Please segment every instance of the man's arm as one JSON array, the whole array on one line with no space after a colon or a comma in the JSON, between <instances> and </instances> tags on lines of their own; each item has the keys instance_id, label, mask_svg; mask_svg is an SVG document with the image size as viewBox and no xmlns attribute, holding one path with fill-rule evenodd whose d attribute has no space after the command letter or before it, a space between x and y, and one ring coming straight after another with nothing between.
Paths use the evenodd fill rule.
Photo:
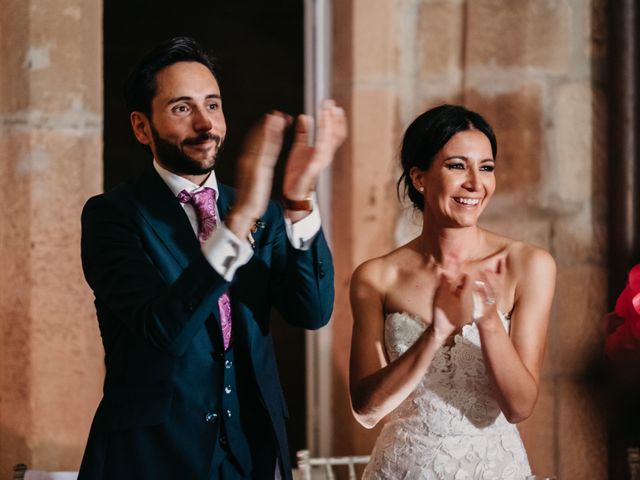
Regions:
<instances>
[{"instance_id":1,"label":"man's arm","mask_svg":"<svg viewBox=\"0 0 640 480\"><path fill-rule=\"evenodd\" d=\"M334 274L332 256L320 227L319 216L315 202L311 211L297 210L287 208L313 198L319 175L332 163L336 151L346 137L347 128L344 111L331 100L326 100L320 108L314 144L309 142L314 126L312 116L300 115L296 121L293 145L287 160L283 183L283 194L285 198L285 208L286 237L280 232L280 248L274 251L276 260L272 263L277 266L272 295L274 304L289 323L309 329L318 329L328 322L333 309L334 295Z\"/></svg>"},{"instance_id":2,"label":"man's arm","mask_svg":"<svg viewBox=\"0 0 640 480\"><path fill-rule=\"evenodd\" d=\"M282 209L274 204L274 212L272 216L280 221L274 240L271 263L270 297L273 304L289 324L308 329L317 329L325 325L329 320L332 312L334 299L334 272L332 256L322 230L317 233L306 250L295 248L287 236L282 219Z\"/></svg>"},{"instance_id":3,"label":"man's arm","mask_svg":"<svg viewBox=\"0 0 640 480\"><path fill-rule=\"evenodd\" d=\"M272 184L273 170L282 145L283 134L290 118L278 112L273 112L264 116L261 123L250 133L237 163L238 184L236 201L225 221L228 228L239 238L246 238L256 219L262 216L266 209ZM336 150L343 142L346 137L347 127L343 109L336 106L334 101L328 100L323 103L318 115L319 119L314 146L310 145L309 138L314 127L312 116L300 115L296 120L293 144L287 159L283 182L283 195L289 204L303 202L311 198L321 172L331 164ZM301 211L289 209L284 212L291 225L297 223L305 219L312 211ZM319 229L319 221L315 228L317 233Z\"/></svg>"},{"instance_id":4,"label":"man's arm","mask_svg":"<svg viewBox=\"0 0 640 480\"><path fill-rule=\"evenodd\" d=\"M307 115L301 115L297 118L293 143L290 154L288 156L283 182L283 194L287 204L292 205L302 202L310 198L315 190L320 174L332 163L336 151L346 138L347 132L346 118L343 109L337 106L333 100L326 100L322 103L318 116L318 123L313 144L309 141L314 128L313 118ZM294 223L303 219L309 212L287 209L284 214Z\"/></svg>"},{"instance_id":5,"label":"man's arm","mask_svg":"<svg viewBox=\"0 0 640 480\"><path fill-rule=\"evenodd\" d=\"M285 198L285 210L276 214L278 220L284 213L285 225L280 220L272 260L272 271L271 294L272 302L281 313L286 321L294 325L310 329L320 328L328 322L332 311L334 298L334 274L332 257L321 229L317 205L313 200L311 209L299 210L293 206L308 204L314 193L319 176L332 162L336 151L346 137L346 119L342 108L337 107L331 99L322 103L318 116L318 124L313 145L309 142L314 126L312 117L303 114L297 118L292 148L288 156L283 181L283 194Z\"/></svg>"}]
</instances>

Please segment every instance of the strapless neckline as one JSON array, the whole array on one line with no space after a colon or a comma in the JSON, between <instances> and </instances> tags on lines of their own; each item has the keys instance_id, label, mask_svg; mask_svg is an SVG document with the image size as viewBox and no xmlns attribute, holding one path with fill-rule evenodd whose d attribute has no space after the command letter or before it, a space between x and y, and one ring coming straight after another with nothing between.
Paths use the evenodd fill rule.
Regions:
<instances>
[{"instance_id":1,"label":"strapless neckline","mask_svg":"<svg viewBox=\"0 0 640 480\"><path fill-rule=\"evenodd\" d=\"M467 338L471 332L477 332L477 325L475 321L471 321L473 322L466 324L456 333L450 337L448 337L446 342L441 348L445 349L454 347L462 338ZM407 312L390 312L385 314L385 331L386 329L386 324L390 319L401 318L409 319L411 321L422 331L427 328L431 324L427 324L420 315L414 314ZM507 333L510 331L511 314L502 312L498 310L498 314Z\"/></svg>"},{"instance_id":2,"label":"strapless neckline","mask_svg":"<svg viewBox=\"0 0 640 480\"><path fill-rule=\"evenodd\" d=\"M396 315L407 316L414 319L419 321L424 324L427 325L424 321L421 316L417 314L413 314L405 311L398 311L394 312L389 312L385 313L385 318L387 317ZM497 312L503 321L511 321L511 313L506 313L499 310Z\"/></svg>"}]
</instances>

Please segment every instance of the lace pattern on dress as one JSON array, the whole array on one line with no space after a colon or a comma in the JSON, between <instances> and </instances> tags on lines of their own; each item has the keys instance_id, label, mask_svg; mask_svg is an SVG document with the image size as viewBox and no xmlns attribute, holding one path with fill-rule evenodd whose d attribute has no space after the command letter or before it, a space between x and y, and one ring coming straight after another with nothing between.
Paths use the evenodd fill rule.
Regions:
<instances>
[{"instance_id":1,"label":"lace pattern on dress","mask_svg":"<svg viewBox=\"0 0 640 480\"><path fill-rule=\"evenodd\" d=\"M461 333L455 336L453 346L444 346L436 353L428 371L416 389L389 417L376 443L370 462L365 471L364 479L450 480L469 479L522 479L530 473L527 457L516 427L507 421L494 398L492 386L487 374L481 349L479 332L476 323L463 326ZM419 317L404 313L391 313L385 317L384 339L388 357L392 362L405 353L427 327ZM510 320L506 314L500 314L505 329L509 330Z\"/></svg>"}]
</instances>

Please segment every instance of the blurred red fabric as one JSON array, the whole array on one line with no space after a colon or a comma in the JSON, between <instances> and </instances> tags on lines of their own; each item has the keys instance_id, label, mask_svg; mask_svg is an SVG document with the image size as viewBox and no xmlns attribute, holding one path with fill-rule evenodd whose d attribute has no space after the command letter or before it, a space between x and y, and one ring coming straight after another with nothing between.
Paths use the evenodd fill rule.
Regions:
<instances>
[{"instance_id":1,"label":"blurred red fabric","mask_svg":"<svg viewBox=\"0 0 640 480\"><path fill-rule=\"evenodd\" d=\"M640 380L640 263L630 270L626 287L617 299L614 311L605 317L607 336L605 343L605 353L615 372L623 381L630 382Z\"/></svg>"}]
</instances>

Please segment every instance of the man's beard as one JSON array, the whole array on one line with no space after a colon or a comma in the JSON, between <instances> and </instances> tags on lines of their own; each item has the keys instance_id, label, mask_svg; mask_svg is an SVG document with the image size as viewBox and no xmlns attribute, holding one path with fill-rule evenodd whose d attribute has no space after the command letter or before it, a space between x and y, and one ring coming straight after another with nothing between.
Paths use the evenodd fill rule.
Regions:
<instances>
[{"instance_id":1,"label":"man's beard","mask_svg":"<svg viewBox=\"0 0 640 480\"><path fill-rule=\"evenodd\" d=\"M202 175L211 172L214 168L216 159L223 142L223 138L217 135L209 133L203 133L195 137L184 140L182 144L196 144L208 140L216 140L216 146L210 151L205 159L199 160L192 158L183 151L176 145L163 139L152 124L150 126L151 131L155 146L157 160L169 170L177 174L188 175Z\"/></svg>"}]
</instances>

